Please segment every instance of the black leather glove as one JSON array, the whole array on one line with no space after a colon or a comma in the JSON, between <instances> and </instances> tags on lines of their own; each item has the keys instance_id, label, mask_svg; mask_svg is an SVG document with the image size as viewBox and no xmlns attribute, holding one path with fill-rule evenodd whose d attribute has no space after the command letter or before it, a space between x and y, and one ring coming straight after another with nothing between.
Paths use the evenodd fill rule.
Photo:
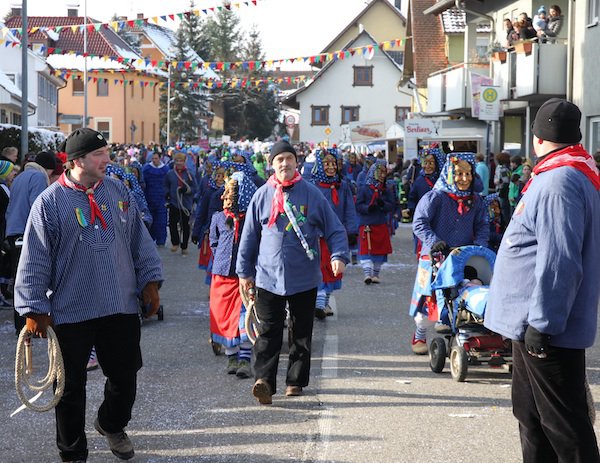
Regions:
<instances>
[{"instance_id":1,"label":"black leather glove","mask_svg":"<svg viewBox=\"0 0 600 463\"><path fill-rule=\"evenodd\" d=\"M357 234L351 233L352 234L348 234L348 242L350 247L352 247L356 246L357 242Z\"/></svg>"},{"instance_id":2,"label":"black leather glove","mask_svg":"<svg viewBox=\"0 0 600 463\"><path fill-rule=\"evenodd\" d=\"M192 235L191 238L192 243L195 245L197 245L199 241L199 237L196 235Z\"/></svg>"},{"instance_id":3,"label":"black leather glove","mask_svg":"<svg viewBox=\"0 0 600 463\"><path fill-rule=\"evenodd\" d=\"M373 212L377 210L377 206L376 204L372 204L368 206L368 211L369 213Z\"/></svg>"},{"instance_id":4,"label":"black leather glove","mask_svg":"<svg viewBox=\"0 0 600 463\"><path fill-rule=\"evenodd\" d=\"M543 358L547 358L547 351L549 343L550 336L540 332L534 328L530 325L527 329L525 333L524 341L527 352L534 357Z\"/></svg>"},{"instance_id":5,"label":"black leather glove","mask_svg":"<svg viewBox=\"0 0 600 463\"><path fill-rule=\"evenodd\" d=\"M382 207L384 206L384 202L383 199L379 198L378 198L376 202L377 204L377 206Z\"/></svg>"},{"instance_id":6,"label":"black leather glove","mask_svg":"<svg viewBox=\"0 0 600 463\"><path fill-rule=\"evenodd\" d=\"M446 242L444 241L438 241L433 244L431 248L431 252L440 252L444 253L448 250L448 246Z\"/></svg>"}]
</instances>

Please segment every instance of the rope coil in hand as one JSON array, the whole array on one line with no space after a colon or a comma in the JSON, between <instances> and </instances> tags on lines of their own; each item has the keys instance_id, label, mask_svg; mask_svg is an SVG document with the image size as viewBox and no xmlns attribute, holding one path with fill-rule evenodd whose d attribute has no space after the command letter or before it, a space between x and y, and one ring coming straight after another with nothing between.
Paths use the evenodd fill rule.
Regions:
<instances>
[{"instance_id":1,"label":"rope coil in hand","mask_svg":"<svg viewBox=\"0 0 600 463\"><path fill-rule=\"evenodd\" d=\"M239 286L242 301L246 309L245 324L245 329L249 340L254 344L258 335L258 325L261 323L257 316L255 308L255 293L249 294L240 284L240 288Z\"/></svg>"},{"instance_id":2,"label":"rope coil in hand","mask_svg":"<svg viewBox=\"0 0 600 463\"><path fill-rule=\"evenodd\" d=\"M15 366L15 379L16 391L21 403L31 410L38 412L42 412L49 411L57 405L61 398L64 391L65 383L65 374L63 360L57 337L54 331L51 327L47 327L48 351L48 356L49 362L47 375L42 379L32 382L31 353L31 334L25 326L20 333L17 343ZM42 392L53 387L56 380L56 387L53 398L48 404L42 405L34 405L32 400L28 399L25 395L25 387L34 392Z\"/></svg>"}]
</instances>

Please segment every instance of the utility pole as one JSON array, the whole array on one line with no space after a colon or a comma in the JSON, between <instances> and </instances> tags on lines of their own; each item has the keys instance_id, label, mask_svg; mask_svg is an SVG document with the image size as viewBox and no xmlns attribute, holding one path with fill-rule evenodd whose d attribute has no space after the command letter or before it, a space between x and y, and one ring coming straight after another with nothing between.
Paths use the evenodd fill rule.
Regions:
<instances>
[{"instance_id":1,"label":"utility pole","mask_svg":"<svg viewBox=\"0 0 600 463\"><path fill-rule=\"evenodd\" d=\"M170 146L170 111L171 95L170 97L171 91L171 73L170 69L171 67L171 63L169 62L167 66L168 74L168 79L167 102L167 126L166 143L167 147Z\"/></svg>"},{"instance_id":2,"label":"utility pole","mask_svg":"<svg viewBox=\"0 0 600 463\"><path fill-rule=\"evenodd\" d=\"M82 126L87 128L88 122L88 90L87 67L87 0L84 0L84 49L83 47L84 53L84 103L83 122Z\"/></svg>"},{"instance_id":3,"label":"utility pole","mask_svg":"<svg viewBox=\"0 0 600 463\"><path fill-rule=\"evenodd\" d=\"M22 165L26 154L28 153L28 69L28 28L27 5L27 0L22 0L22 7L21 11L22 17L22 31L21 35L22 57L21 82L21 147L19 155L18 162Z\"/></svg>"}]
</instances>

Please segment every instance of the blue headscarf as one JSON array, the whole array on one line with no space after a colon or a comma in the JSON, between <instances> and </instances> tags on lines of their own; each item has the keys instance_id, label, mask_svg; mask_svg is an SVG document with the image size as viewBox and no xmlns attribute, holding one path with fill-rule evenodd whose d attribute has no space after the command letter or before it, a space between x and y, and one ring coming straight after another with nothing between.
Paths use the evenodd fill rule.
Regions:
<instances>
[{"instance_id":1,"label":"blue headscarf","mask_svg":"<svg viewBox=\"0 0 600 463\"><path fill-rule=\"evenodd\" d=\"M237 172L235 171L244 172L248 176L252 178L257 174L257 172L251 160L251 156L248 152L241 150L232 151L230 156L227 161L222 161L222 165L230 172ZM236 162L232 161L233 156L242 156L244 159L244 163Z\"/></svg>"},{"instance_id":2,"label":"blue headscarf","mask_svg":"<svg viewBox=\"0 0 600 463\"><path fill-rule=\"evenodd\" d=\"M420 149L419 155L420 161L422 166L426 157L432 155L434 158L436 164L436 168L433 174L428 176L434 183L439 176L446 159L446 154L437 146L426 148ZM422 167L420 175L427 176Z\"/></svg>"},{"instance_id":3,"label":"blue headscarf","mask_svg":"<svg viewBox=\"0 0 600 463\"><path fill-rule=\"evenodd\" d=\"M213 170L209 178L208 182L210 187L215 190L220 188L216 183L215 181L215 177L218 169L223 168L227 169L223 162L216 160L212 162Z\"/></svg>"},{"instance_id":4,"label":"blue headscarf","mask_svg":"<svg viewBox=\"0 0 600 463\"><path fill-rule=\"evenodd\" d=\"M387 169L386 160L377 160L369 169L366 179L366 185L372 185L378 189L382 189L385 187L385 183L381 182L377 179L375 177L376 170L379 168Z\"/></svg>"},{"instance_id":5,"label":"blue headscarf","mask_svg":"<svg viewBox=\"0 0 600 463\"><path fill-rule=\"evenodd\" d=\"M230 177L237 182L238 188L237 206L238 210L237 212L245 212L247 209L251 199L257 189L256 185L254 183L250 177L242 172L237 171L233 173Z\"/></svg>"},{"instance_id":6,"label":"blue headscarf","mask_svg":"<svg viewBox=\"0 0 600 463\"><path fill-rule=\"evenodd\" d=\"M497 201L499 205L500 203L499 194L497 193L493 193L484 197L484 203L487 210L489 214L490 219L493 219L494 217L491 212L490 209L492 202Z\"/></svg>"},{"instance_id":7,"label":"blue headscarf","mask_svg":"<svg viewBox=\"0 0 600 463\"><path fill-rule=\"evenodd\" d=\"M448 193L453 194L459 197L469 196L473 194L473 188L475 173L475 161L474 154L469 152L463 152L461 153L452 153L448 154L440 175L433 188ZM455 182L455 171L458 161L466 161L471 165L473 178L470 189L466 191L459 190Z\"/></svg>"},{"instance_id":8,"label":"blue headscarf","mask_svg":"<svg viewBox=\"0 0 600 463\"><path fill-rule=\"evenodd\" d=\"M336 147L324 150L320 149L316 151L315 156L315 163L313 167L311 172L312 176L311 180L315 183L327 183L325 184L340 183L340 176L336 165L336 173L332 178L326 175L323 163L326 155L331 155L335 158L336 162L339 160L339 153Z\"/></svg>"},{"instance_id":9,"label":"blue headscarf","mask_svg":"<svg viewBox=\"0 0 600 463\"><path fill-rule=\"evenodd\" d=\"M108 176L115 177L124 183L132 193L135 198L140 210L145 218L147 214L148 207L145 195L136 177L131 173L126 172L123 168L115 164L109 163L106 167L106 175Z\"/></svg>"}]
</instances>

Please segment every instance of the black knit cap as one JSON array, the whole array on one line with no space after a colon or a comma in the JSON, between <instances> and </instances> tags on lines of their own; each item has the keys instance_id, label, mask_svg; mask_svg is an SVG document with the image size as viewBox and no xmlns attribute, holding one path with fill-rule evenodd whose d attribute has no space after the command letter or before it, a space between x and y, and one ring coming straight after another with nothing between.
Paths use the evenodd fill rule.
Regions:
<instances>
[{"instance_id":1,"label":"black knit cap","mask_svg":"<svg viewBox=\"0 0 600 463\"><path fill-rule=\"evenodd\" d=\"M45 169L50 170L54 170L56 167L56 158L54 153L42 151L35 156L34 162L39 165Z\"/></svg>"},{"instance_id":2,"label":"black knit cap","mask_svg":"<svg viewBox=\"0 0 600 463\"><path fill-rule=\"evenodd\" d=\"M287 152L292 153L297 161L297 154L295 150L292 145L288 142L284 140L280 140L273 145L268 159L271 165L275 156L282 153Z\"/></svg>"},{"instance_id":3,"label":"black knit cap","mask_svg":"<svg viewBox=\"0 0 600 463\"><path fill-rule=\"evenodd\" d=\"M67 160L70 161L84 156L89 153L105 146L107 146L107 141L101 133L89 128L81 128L72 132L60 146L59 151L67 152Z\"/></svg>"},{"instance_id":4,"label":"black knit cap","mask_svg":"<svg viewBox=\"0 0 600 463\"><path fill-rule=\"evenodd\" d=\"M552 98L544 103L539 109L535 118L532 129L534 135L540 139L551 142L572 144L579 143L582 137L580 129L581 113L578 107L574 104L566 100L557 98Z\"/></svg>"}]
</instances>

